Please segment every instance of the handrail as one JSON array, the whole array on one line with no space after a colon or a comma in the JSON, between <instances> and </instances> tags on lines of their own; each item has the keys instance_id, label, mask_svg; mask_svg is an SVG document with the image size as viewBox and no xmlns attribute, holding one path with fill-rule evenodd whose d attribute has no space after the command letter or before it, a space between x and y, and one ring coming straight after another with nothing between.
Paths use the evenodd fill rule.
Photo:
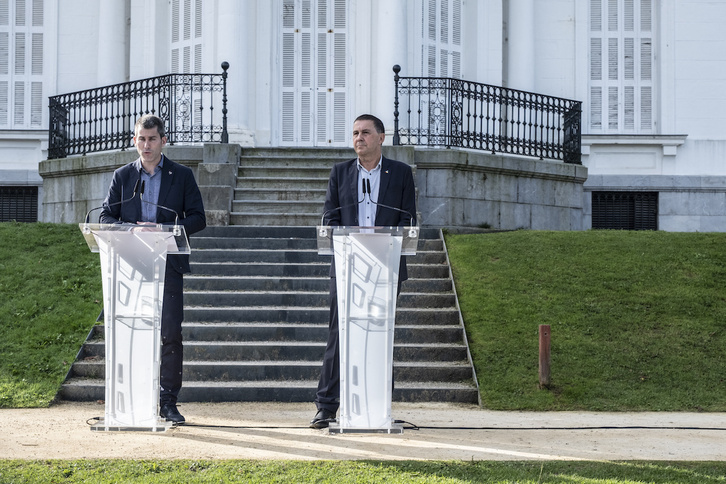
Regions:
<instances>
[{"instance_id":1,"label":"handrail","mask_svg":"<svg viewBox=\"0 0 726 484\"><path fill-rule=\"evenodd\" d=\"M412 77L399 77L400 66L394 65L395 96L394 101L394 129L393 144L441 147L455 147L557 160L581 165L581 102L572 100L452 78ZM399 106L404 113L400 119Z\"/></svg>"},{"instance_id":2,"label":"handrail","mask_svg":"<svg viewBox=\"0 0 726 484\"><path fill-rule=\"evenodd\" d=\"M172 145L178 143L228 142L226 90L228 63L222 62L222 74L171 74L49 97L50 122L49 130L48 159L64 158L68 156L119 149L124 150L132 146L133 130L136 119L145 114L154 114L164 119L168 143Z\"/></svg>"}]
</instances>

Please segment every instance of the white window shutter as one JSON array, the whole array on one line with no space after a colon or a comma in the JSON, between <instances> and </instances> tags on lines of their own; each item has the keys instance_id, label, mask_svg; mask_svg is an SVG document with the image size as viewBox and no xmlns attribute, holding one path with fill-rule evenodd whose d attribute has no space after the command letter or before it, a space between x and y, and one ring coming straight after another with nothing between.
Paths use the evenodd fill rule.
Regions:
<instances>
[{"instance_id":1,"label":"white window shutter","mask_svg":"<svg viewBox=\"0 0 726 484\"><path fill-rule=\"evenodd\" d=\"M14 117L13 121L16 126L20 126L24 125L25 117L25 83L21 81L16 81L14 84Z\"/></svg>"},{"instance_id":2,"label":"white window shutter","mask_svg":"<svg viewBox=\"0 0 726 484\"><path fill-rule=\"evenodd\" d=\"M8 81L0 81L0 127L9 125L9 102L10 98L9 93L9 85Z\"/></svg>"},{"instance_id":3,"label":"white window shutter","mask_svg":"<svg viewBox=\"0 0 726 484\"><path fill-rule=\"evenodd\" d=\"M0 32L0 75L8 75L10 71L9 54L10 50L9 39L9 32Z\"/></svg>"},{"instance_id":4,"label":"white window shutter","mask_svg":"<svg viewBox=\"0 0 726 484\"><path fill-rule=\"evenodd\" d=\"M462 0L421 0L421 63L420 69L421 75L431 77L450 77L459 79L461 75L461 47Z\"/></svg>"},{"instance_id":5,"label":"white window shutter","mask_svg":"<svg viewBox=\"0 0 726 484\"><path fill-rule=\"evenodd\" d=\"M0 27L9 27L10 23L10 0L4 0L0 2Z\"/></svg>"},{"instance_id":6,"label":"white window shutter","mask_svg":"<svg viewBox=\"0 0 726 484\"><path fill-rule=\"evenodd\" d=\"M171 0L170 29L171 33L170 46L171 53L169 66L172 73L202 73L202 55L203 35L202 0Z\"/></svg>"},{"instance_id":7,"label":"white window shutter","mask_svg":"<svg viewBox=\"0 0 726 484\"><path fill-rule=\"evenodd\" d=\"M42 128L43 118L47 104L44 98L43 78L44 72L43 48L44 44L43 30L44 14L44 0L0 0L0 129L17 129Z\"/></svg>"},{"instance_id":8,"label":"white window shutter","mask_svg":"<svg viewBox=\"0 0 726 484\"><path fill-rule=\"evenodd\" d=\"M180 0L172 0L171 5L171 43L173 44L179 42L180 38L179 34L180 22L179 23L180 15L180 6L179 4Z\"/></svg>"},{"instance_id":9,"label":"white window shutter","mask_svg":"<svg viewBox=\"0 0 726 484\"><path fill-rule=\"evenodd\" d=\"M44 106L43 89L42 82L31 82L30 105L30 123L31 127L41 127Z\"/></svg>"},{"instance_id":10,"label":"white window shutter","mask_svg":"<svg viewBox=\"0 0 726 484\"><path fill-rule=\"evenodd\" d=\"M589 33L590 38L589 61L589 129L595 133L653 133L655 129L653 110L653 76L654 58L652 33L652 0L590 0ZM606 57L607 67L602 63ZM607 25L603 29L603 18ZM602 118L607 112L607 120Z\"/></svg>"},{"instance_id":11,"label":"white window shutter","mask_svg":"<svg viewBox=\"0 0 726 484\"><path fill-rule=\"evenodd\" d=\"M281 144L311 146L346 145L346 137L347 111L346 107L347 91L347 37L346 0L283 0L282 22L283 28L281 52L282 64L282 93Z\"/></svg>"},{"instance_id":12,"label":"white window shutter","mask_svg":"<svg viewBox=\"0 0 726 484\"><path fill-rule=\"evenodd\" d=\"M33 0L32 7L32 27L43 27L44 15L43 0Z\"/></svg>"},{"instance_id":13,"label":"white window shutter","mask_svg":"<svg viewBox=\"0 0 726 484\"><path fill-rule=\"evenodd\" d=\"M26 75L25 65L26 67L26 46L25 39L26 37L24 32L20 32L15 34L15 44L14 73L19 76Z\"/></svg>"}]
</instances>

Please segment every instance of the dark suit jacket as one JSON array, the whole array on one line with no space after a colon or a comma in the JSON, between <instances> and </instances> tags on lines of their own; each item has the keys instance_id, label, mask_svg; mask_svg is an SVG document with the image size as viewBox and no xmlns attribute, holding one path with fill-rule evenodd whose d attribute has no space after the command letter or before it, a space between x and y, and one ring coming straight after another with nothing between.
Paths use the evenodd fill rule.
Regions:
<instances>
[{"instance_id":1,"label":"dark suit jacket","mask_svg":"<svg viewBox=\"0 0 726 484\"><path fill-rule=\"evenodd\" d=\"M161 183L158 204L176 211L179 216L178 224L183 225L188 236L205 228L206 220L202 197L191 169L176 163L164 156ZM108 205L131 197L135 185L140 178L140 173L135 161L115 170L100 218L101 223L135 223L141 220L141 200L138 195L129 202L112 206ZM167 266L171 266L180 274L190 272L189 255L170 254L167 259ZM173 224L175 220L175 213L157 207L156 221L162 224Z\"/></svg>"},{"instance_id":2,"label":"dark suit jacket","mask_svg":"<svg viewBox=\"0 0 726 484\"><path fill-rule=\"evenodd\" d=\"M416 216L415 189L413 175L410 166L404 163L383 157L381 168L378 204L375 222L375 226L408 226L412 224L412 216ZM334 226L358 226L358 204L361 192L358 181L357 159L347 161L336 164L331 171L326 196L323 224ZM402 257L398 280L403 281L407 279L406 257ZM403 210L405 213L380 206L385 205ZM331 277L335 275L334 264L331 264Z\"/></svg>"}]
</instances>

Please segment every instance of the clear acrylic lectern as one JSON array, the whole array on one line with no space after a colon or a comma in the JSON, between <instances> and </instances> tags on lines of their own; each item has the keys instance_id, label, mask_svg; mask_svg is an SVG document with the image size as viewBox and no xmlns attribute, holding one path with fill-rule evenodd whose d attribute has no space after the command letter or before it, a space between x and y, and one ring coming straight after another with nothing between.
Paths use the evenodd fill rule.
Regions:
<instances>
[{"instance_id":1,"label":"clear acrylic lectern","mask_svg":"<svg viewBox=\"0 0 726 484\"><path fill-rule=\"evenodd\" d=\"M340 415L336 423L329 425L330 433L357 432L375 432L402 433L402 426L394 423L391 416L394 329L400 259L401 255L416 255L419 227L343 227L317 226L318 251L319 255L333 255L335 259L339 326L340 384Z\"/></svg>"},{"instance_id":2,"label":"clear acrylic lectern","mask_svg":"<svg viewBox=\"0 0 726 484\"><path fill-rule=\"evenodd\" d=\"M189 254L190 250L185 230L182 226L119 224L98 224L80 223L80 228L91 251L100 253L104 307L105 345L105 417L92 426L92 430L105 431L127 431L131 430L164 431L173 424L158 416L160 384L159 379L159 367L161 348L161 315L167 254Z\"/></svg>"}]
</instances>

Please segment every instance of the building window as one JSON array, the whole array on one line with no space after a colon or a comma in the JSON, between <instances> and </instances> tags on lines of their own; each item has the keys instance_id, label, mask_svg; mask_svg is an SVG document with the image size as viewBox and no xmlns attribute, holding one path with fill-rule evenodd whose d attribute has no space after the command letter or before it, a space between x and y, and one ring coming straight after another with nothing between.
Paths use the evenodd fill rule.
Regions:
<instances>
[{"instance_id":1,"label":"building window","mask_svg":"<svg viewBox=\"0 0 726 484\"><path fill-rule=\"evenodd\" d=\"M421 54L420 63L421 77L449 77L457 79L461 79L462 33L462 0L421 0L420 23Z\"/></svg>"},{"instance_id":2,"label":"building window","mask_svg":"<svg viewBox=\"0 0 726 484\"><path fill-rule=\"evenodd\" d=\"M171 0L171 7L171 73L202 73L202 0Z\"/></svg>"},{"instance_id":3,"label":"building window","mask_svg":"<svg viewBox=\"0 0 726 484\"><path fill-rule=\"evenodd\" d=\"M0 189L0 222L7 222L11 221L24 222L38 222L38 187L30 187L24 186L20 187L12 186L2 186Z\"/></svg>"},{"instance_id":4,"label":"building window","mask_svg":"<svg viewBox=\"0 0 726 484\"><path fill-rule=\"evenodd\" d=\"M44 19L43 0L0 0L0 128L18 129L41 128L44 108L47 102L43 93L44 60L43 56L44 38Z\"/></svg>"},{"instance_id":5,"label":"building window","mask_svg":"<svg viewBox=\"0 0 726 484\"><path fill-rule=\"evenodd\" d=\"M602 192L592 192L592 229L646 230L658 230L658 192Z\"/></svg>"},{"instance_id":6,"label":"building window","mask_svg":"<svg viewBox=\"0 0 726 484\"><path fill-rule=\"evenodd\" d=\"M637 134L651 134L655 132L654 104L656 97L654 90L654 37L653 0L590 0L589 49L589 128L591 133L614 134L618 133Z\"/></svg>"}]
</instances>

